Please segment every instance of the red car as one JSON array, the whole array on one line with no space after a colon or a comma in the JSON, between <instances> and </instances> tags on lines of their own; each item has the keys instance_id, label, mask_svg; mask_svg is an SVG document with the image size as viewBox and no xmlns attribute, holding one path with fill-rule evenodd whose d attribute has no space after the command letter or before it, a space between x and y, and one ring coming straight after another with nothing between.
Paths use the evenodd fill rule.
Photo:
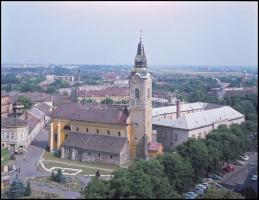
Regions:
<instances>
[{"instance_id":1,"label":"red car","mask_svg":"<svg viewBox=\"0 0 259 200\"><path fill-rule=\"evenodd\" d=\"M234 171L234 166L230 165L226 165L228 166L224 166L223 169L224 171L229 172Z\"/></svg>"}]
</instances>

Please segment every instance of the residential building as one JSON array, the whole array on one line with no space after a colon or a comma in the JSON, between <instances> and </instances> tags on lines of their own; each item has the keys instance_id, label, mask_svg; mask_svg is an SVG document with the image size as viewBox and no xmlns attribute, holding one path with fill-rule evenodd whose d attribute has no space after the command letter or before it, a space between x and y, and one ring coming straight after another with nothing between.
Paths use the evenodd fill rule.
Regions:
<instances>
[{"instance_id":1,"label":"residential building","mask_svg":"<svg viewBox=\"0 0 259 200\"><path fill-rule=\"evenodd\" d=\"M24 151L28 146L27 138L28 138L29 131L29 127L28 125L25 121L15 117L7 117L5 118L1 118L1 148L5 148L6 147L8 148L10 152L17 152Z\"/></svg>"}]
</instances>

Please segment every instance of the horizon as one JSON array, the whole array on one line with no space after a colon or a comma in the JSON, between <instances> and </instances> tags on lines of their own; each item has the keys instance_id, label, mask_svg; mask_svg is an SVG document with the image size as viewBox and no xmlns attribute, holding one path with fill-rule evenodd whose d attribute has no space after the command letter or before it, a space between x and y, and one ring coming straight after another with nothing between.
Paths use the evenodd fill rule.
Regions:
<instances>
[{"instance_id":1,"label":"horizon","mask_svg":"<svg viewBox=\"0 0 259 200\"><path fill-rule=\"evenodd\" d=\"M48 64L71 65L124 65L129 66L133 65L139 39L139 28L143 31L142 37L149 66L221 66L258 67L258 17L257 2L128 2L124 3L120 2L22 2L3 2L2 11L2 60L1 65L15 63L36 65L40 63L44 65Z\"/></svg>"}]
</instances>

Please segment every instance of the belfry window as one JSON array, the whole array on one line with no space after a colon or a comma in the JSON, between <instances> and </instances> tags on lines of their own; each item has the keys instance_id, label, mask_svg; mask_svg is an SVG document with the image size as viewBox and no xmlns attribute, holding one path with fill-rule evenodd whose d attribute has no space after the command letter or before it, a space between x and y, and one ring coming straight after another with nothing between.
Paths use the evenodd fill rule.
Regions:
<instances>
[{"instance_id":1,"label":"belfry window","mask_svg":"<svg viewBox=\"0 0 259 200\"><path fill-rule=\"evenodd\" d=\"M138 99L140 98L140 92L138 88L136 88L135 91L135 98Z\"/></svg>"}]
</instances>

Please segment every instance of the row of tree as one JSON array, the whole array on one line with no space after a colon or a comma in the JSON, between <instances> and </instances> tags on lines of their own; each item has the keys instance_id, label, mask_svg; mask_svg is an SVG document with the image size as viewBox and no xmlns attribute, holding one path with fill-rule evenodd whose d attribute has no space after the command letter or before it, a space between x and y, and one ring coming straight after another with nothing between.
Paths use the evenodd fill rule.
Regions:
<instances>
[{"instance_id":1,"label":"row of tree","mask_svg":"<svg viewBox=\"0 0 259 200\"><path fill-rule=\"evenodd\" d=\"M84 194L86 199L101 198L181 198L181 194L187 191L196 184L200 182L202 178L211 173L215 173L219 171L224 163L228 163L238 159L245 152L249 149L250 144L249 135L250 131L246 123L241 124L243 125L233 125L229 128L222 126L208 134L206 139L191 139L179 146L174 150L154 159L148 160L138 160L127 169L120 169L114 172L114 176L109 182L95 177L89 185L85 189Z\"/></svg>"}]
</instances>

